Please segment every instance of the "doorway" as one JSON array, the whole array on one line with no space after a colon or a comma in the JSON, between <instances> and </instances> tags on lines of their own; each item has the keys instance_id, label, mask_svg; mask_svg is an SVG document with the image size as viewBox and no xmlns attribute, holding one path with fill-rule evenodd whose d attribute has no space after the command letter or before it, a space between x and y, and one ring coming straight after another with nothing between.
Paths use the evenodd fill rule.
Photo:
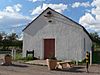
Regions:
<instances>
[{"instance_id":1,"label":"doorway","mask_svg":"<svg viewBox=\"0 0 100 75\"><path fill-rule=\"evenodd\" d=\"M51 58L51 57L55 57L55 39L44 39L44 59Z\"/></svg>"}]
</instances>

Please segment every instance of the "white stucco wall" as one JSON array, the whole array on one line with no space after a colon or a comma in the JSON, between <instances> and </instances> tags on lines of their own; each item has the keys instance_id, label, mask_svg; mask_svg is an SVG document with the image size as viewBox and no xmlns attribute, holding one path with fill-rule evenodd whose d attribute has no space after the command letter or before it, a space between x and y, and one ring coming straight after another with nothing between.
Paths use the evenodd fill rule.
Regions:
<instances>
[{"instance_id":1,"label":"white stucco wall","mask_svg":"<svg viewBox=\"0 0 100 75\"><path fill-rule=\"evenodd\" d=\"M36 20L24 31L23 48L23 56L27 55L26 54L25 50L34 50L35 54L35 57L40 57L40 59L43 59L44 57L44 52L43 39L48 38L55 38L55 57L58 59L63 59L61 60L67 59L65 60L69 59L76 60L80 60L84 57L83 54L84 46L83 42L85 37L86 39L86 49L90 49L90 40L86 33L84 32L82 28L74 23L58 14L53 12L54 14L53 18L50 19L51 21L52 19L52 23L49 23L48 21L49 19L45 19L43 15L42 15Z\"/></svg>"},{"instance_id":2,"label":"white stucco wall","mask_svg":"<svg viewBox=\"0 0 100 75\"><path fill-rule=\"evenodd\" d=\"M82 36L84 37L83 39L82 46L83 44L82 49L83 49L82 52L82 57L83 59L86 55L86 51L90 52L92 45L92 41L89 37L85 32L82 32ZM85 37L85 51L84 48L84 39Z\"/></svg>"}]
</instances>

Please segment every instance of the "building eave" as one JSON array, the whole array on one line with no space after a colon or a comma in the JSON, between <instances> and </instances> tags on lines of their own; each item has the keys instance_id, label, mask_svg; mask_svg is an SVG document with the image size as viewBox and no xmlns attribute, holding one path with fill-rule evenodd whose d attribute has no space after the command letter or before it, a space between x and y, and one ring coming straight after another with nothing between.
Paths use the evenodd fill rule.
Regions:
<instances>
[{"instance_id":1,"label":"building eave","mask_svg":"<svg viewBox=\"0 0 100 75\"><path fill-rule=\"evenodd\" d=\"M68 17L54 10L49 7L45 10L38 16L25 27L22 31L24 32L24 30L26 30L36 19L37 21L37 17L38 19L45 11L49 9L59 14L69 20L76 24L82 28L83 28L84 32L88 35L92 42L94 40L92 38L86 29L80 24L74 21Z\"/></svg>"}]
</instances>

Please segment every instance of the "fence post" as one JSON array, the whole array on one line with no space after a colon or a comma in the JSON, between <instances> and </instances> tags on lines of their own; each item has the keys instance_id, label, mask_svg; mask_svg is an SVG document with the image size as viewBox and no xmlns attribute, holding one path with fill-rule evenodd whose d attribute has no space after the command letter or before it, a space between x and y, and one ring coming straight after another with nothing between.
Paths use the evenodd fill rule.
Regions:
<instances>
[{"instance_id":1,"label":"fence post","mask_svg":"<svg viewBox=\"0 0 100 75\"><path fill-rule=\"evenodd\" d=\"M13 47L12 52L12 59L15 60L16 58L16 51Z\"/></svg>"},{"instance_id":2,"label":"fence post","mask_svg":"<svg viewBox=\"0 0 100 75\"><path fill-rule=\"evenodd\" d=\"M14 48L14 61L16 58L16 50Z\"/></svg>"},{"instance_id":3,"label":"fence post","mask_svg":"<svg viewBox=\"0 0 100 75\"><path fill-rule=\"evenodd\" d=\"M12 59L14 59L14 50L12 48Z\"/></svg>"},{"instance_id":4,"label":"fence post","mask_svg":"<svg viewBox=\"0 0 100 75\"><path fill-rule=\"evenodd\" d=\"M90 65L92 65L92 50L90 50Z\"/></svg>"}]
</instances>

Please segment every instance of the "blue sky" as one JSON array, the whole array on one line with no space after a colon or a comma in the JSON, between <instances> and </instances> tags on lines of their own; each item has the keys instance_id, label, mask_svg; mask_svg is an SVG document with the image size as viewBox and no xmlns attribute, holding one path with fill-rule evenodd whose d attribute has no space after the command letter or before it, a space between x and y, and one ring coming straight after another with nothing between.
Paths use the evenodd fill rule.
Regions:
<instances>
[{"instance_id":1,"label":"blue sky","mask_svg":"<svg viewBox=\"0 0 100 75\"><path fill-rule=\"evenodd\" d=\"M99 19L100 15L100 0L0 0L0 32L4 32L9 33L15 32L19 35L23 34L22 33L22 29L37 16L44 10L48 7L50 7L58 12L59 12L75 21L81 24L90 32L96 31L97 32L100 34L100 17Z\"/></svg>"}]
</instances>

